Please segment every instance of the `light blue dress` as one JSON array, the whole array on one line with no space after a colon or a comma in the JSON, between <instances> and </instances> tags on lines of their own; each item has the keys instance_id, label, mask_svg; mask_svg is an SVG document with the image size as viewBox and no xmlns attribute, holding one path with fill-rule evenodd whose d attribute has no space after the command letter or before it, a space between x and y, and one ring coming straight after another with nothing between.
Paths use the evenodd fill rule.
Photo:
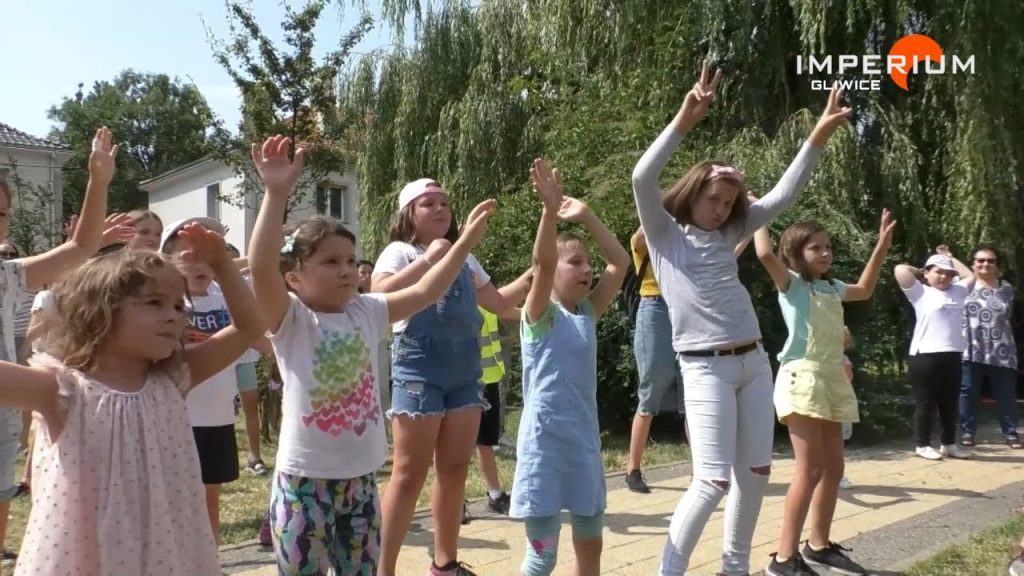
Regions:
<instances>
[{"instance_id":1,"label":"light blue dress","mask_svg":"<svg viewBox=\"0 0 1024 576\"><path fill-rule=\"evenodd\" d=\"M516 470L509 515L514 518L555 516L565 509L580 516L592 516L606 509L606 486L600 444L596 397L596 366L597 344L593 305L585 300L572 313L553 301L543 316L533 325L528 325L524 314L521 333L522 341L523 391L524 407L518 433Z\"/></svg>"}]
</instances>

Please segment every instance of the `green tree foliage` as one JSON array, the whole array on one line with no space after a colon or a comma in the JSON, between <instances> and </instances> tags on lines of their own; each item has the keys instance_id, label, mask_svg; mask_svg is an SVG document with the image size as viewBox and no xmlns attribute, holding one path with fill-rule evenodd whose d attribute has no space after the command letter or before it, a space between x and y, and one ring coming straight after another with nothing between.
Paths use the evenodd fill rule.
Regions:
<instances>
[{"instance_id":1,"label":"green tree foliage","mask_svg":"<svg viewBox=\"0 0 1024 576\"><path fill-rule=\"evenodd\" d=\"M0 166L0 177L5 179L13 192L12 196L13 204L10 211L9 219L8 238L23 256L38 254L56 245L60 240L54 220L54 196L46 186L35 184L21 177L18 164L14 159L9 157L5 163Z\"/></svg>"},{"instance_id":2,"label":"green tree foliage","mask_svg":"<svg viewBox=\"0 0 1024 576\"><path fill-rule=\"evenodd\" d=\"M401 184L424 175L438 178L448 189L460 214L485 197L498 197L499 210L477 255L498 278L511 279L527 264L539 206L528 186L528 161L543 154L563 170L567 193L584 198L626 243L637 223L629 176L639 156L677 110L705 58L727 73L709 118L687 138L665 172L665 186L696 161L710 157L730 160L746 171L753 190L761 195L771 189L795 154L825 103L826 93L813 91L809 77L796 74L796 55L885 54L896 40L909 33L926 33L940 43L947 55L974 56L975 74L911 75L908 93L883 76L880 90L847 93L857 113L850 128L834 138L797 205L772 226L775 237L793 221L813 218L827 225L837 249L835 276L854 282L873 245L882 208L891 208L900 223L888 266L904 260L920 263L936 244L947 243L962 256L978 241L995 241L1018 263L1021 239L1024 113L1017 102L1024 85L1024 37L1016 24L1024 20L1024 4L979 1L761 0L740 3L715 0L486 0L476 6L464 1L384 0L384 16L394 26L411 18L416 24L415 44L361 59L343 77L346 114L363 122L356 132L362 197L361 218L369 254L382 248ZM910 328L909 309L887 271L872 302L848 306L847 319L855 338L863 418L871 425L889 425L895 396L904 391L900 375ZM628 422L636 376L628 326L614 313L601 323L602 420L606 427ZM741 275L755 301L768 351L779 351L785 336L774 291L751 253L741 257Z\"/></svg>"},{"instance_id":3,"label":"green tree foliage","mask_svg":"<svg viewBox=\"0 0 1024 576\"><path fill-rule=\"evenodd\" d=\"M246 177L246 182L256 183L259 177L251 167L249 143L260 142L270 135L283 134L307 148L305 173L289 203L289 210L304 199L304 193L325 181L329 173L338 171L351 162L352 153L345 144L351 140L346 133L351 122L343 113L349 111L338 106L338 76L347 63L352 50L372 27L372 18L366 14L339 42L338 46L318 59L314 53L316 45L315 28L330 2L326 0L310 0L298 11L285 3L286 15L281 24L285 47L278 47L257 21L248 2L241 0L229 0L226 4L230 16L228 40L221 40L209 35L216 61L227 71L242 95L242 120L236 133L220 132L215 154Z\"/></svg>"},{"instance_id":4,"label":"green tree foliage","mask_svg":"<svg viewBox=\"0 0 1024 576\"><path fill-rule=\"evenodd\" d=\"M207 133L215 124L214 115L196 86L162 74L146 74L126 69L111 81L96 82L88 94L82 93L82 84L75 95L50 108L47 116L58 124L49 136L71 147L73 154L64 166L65 186L63 213L69 215L77 212L84 197L88 175L85 168L95 130L101 126L109 126L120 148L117 160L117 169L110 190L109 207L115 211L126 211L147 205L147 195L137 187L139 182L202 157L208 153Z\"/></svg>"}]
</instances>

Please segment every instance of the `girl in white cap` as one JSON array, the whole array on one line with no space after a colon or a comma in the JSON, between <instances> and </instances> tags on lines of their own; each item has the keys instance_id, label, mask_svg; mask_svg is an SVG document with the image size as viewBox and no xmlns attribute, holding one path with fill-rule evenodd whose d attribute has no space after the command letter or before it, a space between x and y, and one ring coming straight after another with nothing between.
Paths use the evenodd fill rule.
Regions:
<instances>
[{"instance_id":1,"label":"girl in white cap","mask_svg":"<svg viewBox=\"0 0 1024 576\"><path fill-rule=\"evenodd\" d=\"M966 345L963 333L964 303L973 288L975 280L971 270L953 257L945 246L939 246L936 254L929 257L921 270L906 264L895 266L896 281L914 308L916 320L910 347L909 373L915 404L913 420L917 456L938 461L944 457L967 458L971 455L956 444L955 436L961 372L961 358ZM931 431L937 409L941 424L941 447L937 452L931 445Z\"/></svg>"},{"instance_id":2,"label":"girl in white cap","mask_svg":"<svg viewBox=\"0 0 1024 576\"><path fill-rule=\"evenodd\" d=\"M394 468L382 500L383 521L380 576L395 576L397 559L428 470L436 455L432 508L434 524L434 559L428 574L458 576L473 574L457 560L457 546L462 517L465 482L482 411L486 406L480 381L482 373L479 337L482 321L477 304L502 317L522 302L528 290L529 272L499 291L475 257L470 255L458 278L442 298L407 321L394 322L391 417L394 441ZM435 179L421 179L407 184L401 191L390 232L391 242L382 252L373 270L372 292L389 293L411 285L439 263L460 235L445 191Z\"/></svg>"}]
</instances>

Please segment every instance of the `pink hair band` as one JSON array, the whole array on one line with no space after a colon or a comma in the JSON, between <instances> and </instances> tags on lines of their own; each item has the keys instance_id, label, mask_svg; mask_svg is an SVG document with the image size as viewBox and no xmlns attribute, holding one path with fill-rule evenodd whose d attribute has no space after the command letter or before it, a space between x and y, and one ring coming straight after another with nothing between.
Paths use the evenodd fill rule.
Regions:
<instances>
[{"instance_id":1,"label":"pink hair band","mask_svg":"<svg viewBox=\"0 0 1024 576\"><path fill-rule=\"evenodd\" d=\"M741 183L745 182L745 176L743 172L731 166L714 164L704 180L706 182L722 178L727 178L735 180Z\"/></svg>"}]
</instances>

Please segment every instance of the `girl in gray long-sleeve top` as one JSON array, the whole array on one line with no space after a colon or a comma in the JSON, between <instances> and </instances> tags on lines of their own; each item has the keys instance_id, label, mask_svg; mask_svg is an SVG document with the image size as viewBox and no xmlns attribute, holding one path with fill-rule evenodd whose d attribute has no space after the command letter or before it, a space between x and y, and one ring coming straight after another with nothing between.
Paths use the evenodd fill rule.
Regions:
<instances>
[{"instance_id":1,"label":"girl in gray long-sleeve top","mask_svg":"<svg viewBox=\"0 0 1024 576\"><path fill-rule=\"evenodd\" d=\"M755 203L748 203L744 173L722 161L705 161L694 166L662 196L658 183L662 170L683 137L706 115L722 73L718 71L711 80L706 63L699 80L688 93L679 112L639 161L633 173L634 194L640 220L647 237L652 267L669 309L674 345L682 369L693 461L694 481L681 499L673 516L661 566L662 575L684 574L704 526L724 494L730 492L726 510L722 564L726 575L740 575L748 573L752 539L769 474L774 421L772 405L772 375L768 358L760 344L761 335L749 294L739 281L734 247L789 207L808 180L829 137L844 123L851 109L841 107L838 90L830 94L828 107L794 160L773 190Z\"/></svg>"}]
</instances>

